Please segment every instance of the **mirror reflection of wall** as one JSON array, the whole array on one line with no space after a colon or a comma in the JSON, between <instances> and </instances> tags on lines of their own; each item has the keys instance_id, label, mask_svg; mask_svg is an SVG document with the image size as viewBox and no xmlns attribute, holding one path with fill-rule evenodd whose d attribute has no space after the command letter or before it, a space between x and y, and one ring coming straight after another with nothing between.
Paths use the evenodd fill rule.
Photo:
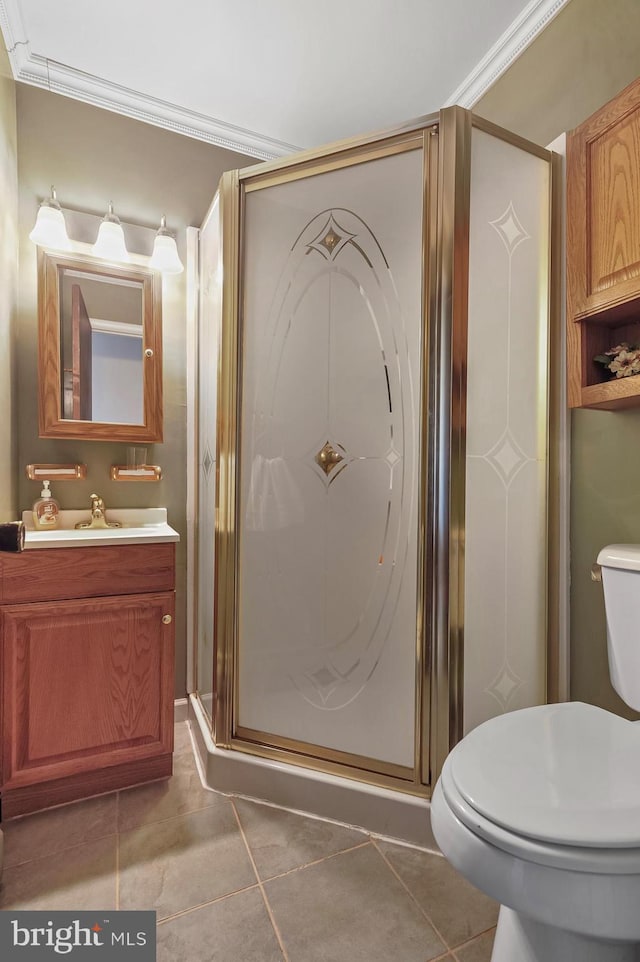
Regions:
<instances>
[{"instance_id":1,"label":"mirror reflection of wall","mask_svg":"<svg viewBox=\"0 0 640 962\"><path fill-rule=\"evenodd\" d=\"M143 400L143 288L140 282L88 273L73 269L62 268L60 274L60 313L61 321L62 419L128 424L144 424Z\"/></svg>"}]
</instances>

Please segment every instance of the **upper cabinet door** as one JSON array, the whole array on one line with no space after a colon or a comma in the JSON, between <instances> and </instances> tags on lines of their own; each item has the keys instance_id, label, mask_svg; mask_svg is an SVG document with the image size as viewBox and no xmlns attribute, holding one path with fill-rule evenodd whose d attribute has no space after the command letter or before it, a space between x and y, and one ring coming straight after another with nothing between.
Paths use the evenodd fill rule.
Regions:
<instances>
[{"instance_id":1,"label":"upper cabinet door","mask_svg":"<svg viewBox=\"0 0 640 962\"><path fill-rule=\"evenodd\" d=\"M567 143L568 276L570 319L582 318L640 297L640 78L571 133Z\"/></svg>"}]
</instances>

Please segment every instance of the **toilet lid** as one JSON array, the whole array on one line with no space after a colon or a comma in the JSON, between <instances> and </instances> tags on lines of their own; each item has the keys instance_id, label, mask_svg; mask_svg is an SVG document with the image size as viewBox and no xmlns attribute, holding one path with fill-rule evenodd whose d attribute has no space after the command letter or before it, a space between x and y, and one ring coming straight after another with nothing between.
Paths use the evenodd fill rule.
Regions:
<instances>
[{"instance_id":1,"label":"toilet lid","mask_svg":"<svg viewBox=\"0 0 640 962\"><path fill-rule=\"evenodd\" d=\"M640 726L596 707L580 703L568 703L520 710L492 719L471 732L454 749L450 758L451 775L457 789L470 806L490 821L514 833L551 843L589 847L640 847Z\"/></svg>"}]
</instances>

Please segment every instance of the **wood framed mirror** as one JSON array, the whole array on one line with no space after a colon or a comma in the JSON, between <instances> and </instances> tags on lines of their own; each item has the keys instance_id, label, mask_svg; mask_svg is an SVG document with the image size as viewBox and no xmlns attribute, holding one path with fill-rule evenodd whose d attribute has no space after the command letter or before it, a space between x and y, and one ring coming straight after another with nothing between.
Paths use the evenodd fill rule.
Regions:
<instances>
[{"instance_id":1,"label":"wood framed mirror","mask_svg":"<svg viewBox=\"0 0 640 962\"><path fill-rule=\"evenodd\" d=\"M41 437L131 442L138 441L160 442L163 438L162 381L162 296L161 275L140 265L116 266L91 257L61 254L38 249L39 379L39 433Z\"/></svg>"}]
</instances>

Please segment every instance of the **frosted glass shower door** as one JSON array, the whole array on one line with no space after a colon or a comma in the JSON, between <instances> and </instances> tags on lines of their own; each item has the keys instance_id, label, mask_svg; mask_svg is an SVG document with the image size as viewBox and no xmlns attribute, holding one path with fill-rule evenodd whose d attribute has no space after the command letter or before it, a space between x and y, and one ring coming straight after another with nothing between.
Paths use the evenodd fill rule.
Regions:
<instances>
[{"instance_id":1,"label":"frosted glass shower door","mask_svg":"<svg viewBox=\"0 0 640 962\"><path fill-rule=\"evenodd\" d=\"M421 139L385 156L322 173L248 185L244 198L242 300L237 671L234 734L240 737L411 779L416 752L419 513L421 426L423 156Z\"/></svg>"}]
</instances>

